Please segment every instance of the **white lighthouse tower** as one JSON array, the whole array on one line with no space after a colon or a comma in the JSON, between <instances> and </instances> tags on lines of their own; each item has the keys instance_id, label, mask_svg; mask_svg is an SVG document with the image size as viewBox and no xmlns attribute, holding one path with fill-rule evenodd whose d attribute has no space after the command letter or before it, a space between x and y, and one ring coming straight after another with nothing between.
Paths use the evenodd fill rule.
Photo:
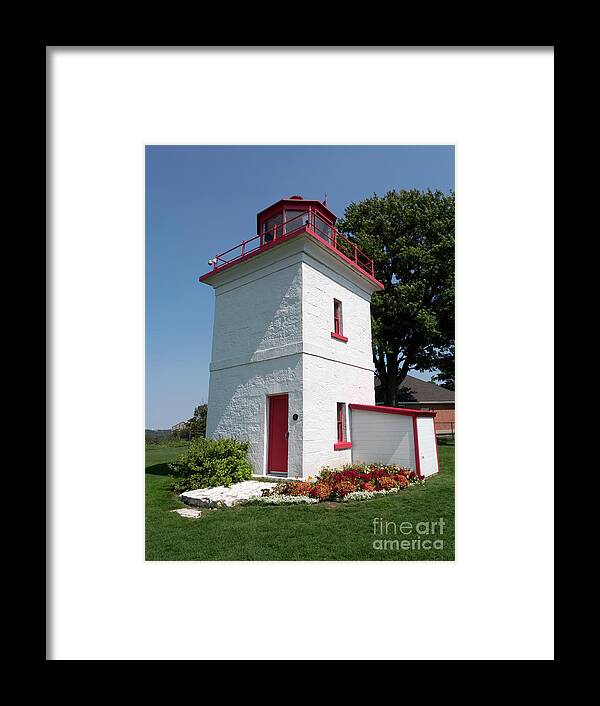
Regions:
<instances>
[{"instance_id":1,"label":"white lighthouse tower","mask_svg":"<svg viewBox=\"0 0 600 706\"><path fill-rule=\"evenodd\" d=\"M215 289L214 327L208 404L207 437L232 437L250 442L250 458L256 474L295 478L314 476L323 465L339 466L352 461L348 404L374 405L374 389L370 313L371 295L384 287L375 279L372 261L335 229L336 216L322 202L295 196L281 200L257 214L257 235L209 261L213 268L199 279Z\"/></svg>"}]
</instances>

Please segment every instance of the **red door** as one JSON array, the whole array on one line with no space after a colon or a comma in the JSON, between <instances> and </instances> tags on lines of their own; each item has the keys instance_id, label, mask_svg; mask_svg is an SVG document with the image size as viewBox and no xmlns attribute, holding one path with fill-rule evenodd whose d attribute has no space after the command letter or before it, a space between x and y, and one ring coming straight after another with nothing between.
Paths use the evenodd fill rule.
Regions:
<instances>
[{"instance_id":1,"label":"red door","mask_svg":"<svg viewBox=\"0 0 600 706\"><path fill-rule=\"evenodd\" d=\"M288 467L288 395L269 396L268 425L268 446L267 469L268 473L287 473Z\"/></svg>"}]
</instances>

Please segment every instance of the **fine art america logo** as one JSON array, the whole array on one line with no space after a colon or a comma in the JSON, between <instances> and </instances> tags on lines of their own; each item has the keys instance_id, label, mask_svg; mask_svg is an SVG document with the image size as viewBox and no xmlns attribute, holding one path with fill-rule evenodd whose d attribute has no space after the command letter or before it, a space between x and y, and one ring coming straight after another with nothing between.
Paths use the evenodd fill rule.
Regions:
<instances>
[{"instance_id":1,"label":"fine art america logo","mask_svg":"<svg viewBox=\"0 0 600 706\"><path fill-rule=\"evenodd\" d=\"M444 546L443 537L445 523L443 518L433 521L423 521L416 523L406 521L398 523L391 521L386 521L382 518L376 517L373 521L373 533L375 537L372 545L374 550L381 551L441 550Z\"/></svg>"}]
</instances>

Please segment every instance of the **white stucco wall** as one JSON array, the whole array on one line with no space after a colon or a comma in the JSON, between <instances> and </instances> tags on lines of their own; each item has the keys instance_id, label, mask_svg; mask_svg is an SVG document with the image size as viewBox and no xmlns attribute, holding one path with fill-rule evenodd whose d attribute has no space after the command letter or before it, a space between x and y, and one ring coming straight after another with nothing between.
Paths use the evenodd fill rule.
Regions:
<instances>
[{"instance_id":1,"label":"white stucco wall","mask_svg":"<svg viewBox=\"0 0 600 706\"><path fill-rule=\"evenodd\" d=\"M370 295L341 273L328 267L311 255L308 255L302 269L302 318L304 351L325 357L329 359L374 371L372 355L370 307ZM334 325L333 316L333 299L342 301L343 333L348 339L347 344L331 337Z\"/></svg>"},{"instance_id":2,"label":"white stucco wall","mask_svg":"<svg viewBox=\"0 0 600 706\"><path fill-rule=\"evenodd\" d=\"M303 437L302 392L302 355L296 354L282 358L275 358L212 371L210 377L207 428L207 436L212 438L227 437L250 441L249 458L257 475L264 475L266 467L266 435L267 395L287 393L289 402L288 421L289 436L288 443L288 476L293 477L302 477L302 441ZM297 421L291 420L294 413L300 415Z\"/></svg>"},{"instance_id":3,"label":"white stucco wall","mask_svg":"<svg viewBox=\"0 0 600 706\"><path fill-rule=\"evenodd\" d=\"M212 353L212 367L222 367L252 360L259 360L272 355L280 355L289 351L281 348L301 343L302 337L301 295L302 279L301 263L297 260L277 263L225 284L215 289L215 306Z\"/></svg>"},{"instance_id":4,"label":"white stucco wall","mask_svg":"<svg viewBox=\"0 0 600 706\"><path fill-rule=\"evenodd\" d=\"M266 467L266 395L287 393L289 397L288 473L292 478L302 474L302 362L300 353L302 329L301 304L301 262L298 256L290 259L282 249L281 257L264 260L251 268L244 263L228 274L215 289L215 306L207 424L207 436L214 438L227 436L250 441L250 459L256 474L264 474ZM291 418L294 413L300 414L296 423Z\"/></svg>"},{"instance_id":5,"label":"white stucco wall","mask_svg":"<svg viewBox=\"0 0 600 706\"><path fill-rule=\"evenodd\" d=\"M352 462L352 449L334 450L334 445L337 440L337 402L345 402L347 414L346 424L348 440L352 441L348 407L349 403L373 404L373 372L308 354L304 354L303 379L304 412L303 423L303 459L304 475L317 475L318 470L324 466L337 467Z\"/></svg>"},{"instance_id":6,"label":"white stucco wall","mask_svg":"<svg viewBox=\"0 0 600 706\"><path fill-rule=\"evenodd\" d=\"M374 383L370 323L370 295L340 273L310 255L303 264L302 277L303 302L302 307L304 366L303 383L304 405L304 432L303 459L304 475L315 475L322 466L336 467L352 462L352 449L334 450L334 444L337 440L337 402L345 402L347 411L349 403L374 404ZM333 299L342 301L343 333L348 339L348 343L331 338L333 328ZM352 442L349 421L347 417L348 438Z\"/></svg>"}]
</instances>

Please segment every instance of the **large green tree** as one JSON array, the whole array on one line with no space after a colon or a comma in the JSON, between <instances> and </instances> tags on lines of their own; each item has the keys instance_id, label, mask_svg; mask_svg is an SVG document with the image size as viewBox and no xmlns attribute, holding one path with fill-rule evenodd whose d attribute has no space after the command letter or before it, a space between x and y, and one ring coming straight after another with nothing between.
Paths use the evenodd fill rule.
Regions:
<instances>
[{"instance_id":1,"label":"large green tree","mask_svg":"<svg viewBox=\"0 0 600 706\"><path fill-rule=\"evenodd\" d=\"M375 275L385 286L384 290L373 295L371 308L374 364L383 388L385 404L396 407L398 399L398 387L411 369L425 370L444 369L454 357L454 212L455 196L438 191L400 190L350 203L337 226L374 260Z\"/></svg>"},{"instance_id":2,"label":"large green tree","mask_svg":"<svg viewBox=\"0 0 600 706\"><path fill-rule=\"evenodd\" d=\"M443 387L455 391L455 368L454 347L453 345L446 355L440 358L437 363L437 367L439 371L437 375L433 376L431 380Z\"/></svg>"}]
</instances>

